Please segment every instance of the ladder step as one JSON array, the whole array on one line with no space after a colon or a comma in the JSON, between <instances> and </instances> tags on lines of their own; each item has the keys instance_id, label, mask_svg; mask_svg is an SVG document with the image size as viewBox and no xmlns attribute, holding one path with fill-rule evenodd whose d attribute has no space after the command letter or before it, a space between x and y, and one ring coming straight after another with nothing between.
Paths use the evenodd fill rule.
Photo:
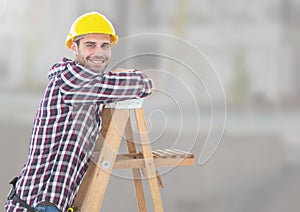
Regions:
<instances>
[{"instance_id":1,"label":"ladder step","mask_svg":"<svg viewBox=\"0 0 300 212\"><path fill-rule=\"evenodd\" d=\"M158 150L152 151L153 156L155 165L157 167L179 166L193 166L195 162L194 159L194 155L195 154L176 149L161 149L163 150ZM114 168L145 168L144 160L143 155L142 153L127 153L125 154L118 154L116 160L114 164Z\"/></svg>"}]
</instances>

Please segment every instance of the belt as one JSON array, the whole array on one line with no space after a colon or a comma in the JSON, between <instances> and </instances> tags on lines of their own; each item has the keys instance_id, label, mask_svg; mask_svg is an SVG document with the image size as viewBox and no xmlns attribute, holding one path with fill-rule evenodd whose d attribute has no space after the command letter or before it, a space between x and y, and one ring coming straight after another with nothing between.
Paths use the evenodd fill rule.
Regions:
<instances>
[{"instance_id":1,"label":"belt","mask_svg":"<svg viewBox=\"0 0 300 212\"><path fill-rule=\"evenodd\" d=\"M18 177L14 177L16 178L13 178L9 184L13 185L12 186L12 187L9 194L7 198L9 200L13 200L20 204L20 205L24 207L31 212L37 212L37 211L20 198L16 193L16 191L15 186L18 179Z\"/></svg>"},{"instance_id":2,"label":"belt","mask_svg":"<svg viewBox=\"0 0 300 212\"><path fill-rule=\"evenodd\" d=\"M12 187L9 194L7 198L9 200L13 200L20 204L23 208L24 207L31 212L39 212L37 211L29 205L17 195L15 187L16 185L17 180L18 182L18 177L14 177L9 184L13 185L12 186ZM56 206L56 205L47 201L45 201L40 204L47 206ZM75 210L71 207L70 206L67 210L67 212L72 212Z\"/></svg>"}]
</instances>

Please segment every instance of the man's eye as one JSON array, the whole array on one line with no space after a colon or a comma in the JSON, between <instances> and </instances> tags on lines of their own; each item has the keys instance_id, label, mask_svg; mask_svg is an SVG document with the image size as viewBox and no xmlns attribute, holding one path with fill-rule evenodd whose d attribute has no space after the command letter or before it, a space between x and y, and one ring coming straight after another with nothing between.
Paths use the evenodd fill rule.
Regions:
<instances>
[{"instance_id":1,"label":"man's eye","mask_svg":"<svg viewBox=\"0 0 300 212\"><path fill-rule=\"evenodd\" d=\"M90 48L94 47L94 44L87 44L86 47Z\"/></svg>"},{"instance_id":2,"label":"man's eye","mask_svg":"<svg viewBox=\"0 0 300 212\"><path fill-rule=\"evenodd\" d=\"M111 48L110 47L110 45L108 44L104 44L103 43L102 48L107 49Z\"/></svg>"}]
</instances>

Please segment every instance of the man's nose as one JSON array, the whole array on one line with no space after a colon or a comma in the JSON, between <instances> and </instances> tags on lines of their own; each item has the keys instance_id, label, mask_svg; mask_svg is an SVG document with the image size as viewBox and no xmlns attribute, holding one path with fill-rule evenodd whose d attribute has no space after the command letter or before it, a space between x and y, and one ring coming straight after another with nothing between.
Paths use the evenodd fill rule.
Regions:
<instances>
[{"instance_id":1,"label":"man's nose","mask_svg":"<svg viewBox=\"0 0 300 212\"><path fill-rule=\"evenodd\" d=\"M96 46L95 51L96 54L100 56L103 56L104 54L104 52L101 46L99 45L100 46Z\"/></svg>"}]
</instances>

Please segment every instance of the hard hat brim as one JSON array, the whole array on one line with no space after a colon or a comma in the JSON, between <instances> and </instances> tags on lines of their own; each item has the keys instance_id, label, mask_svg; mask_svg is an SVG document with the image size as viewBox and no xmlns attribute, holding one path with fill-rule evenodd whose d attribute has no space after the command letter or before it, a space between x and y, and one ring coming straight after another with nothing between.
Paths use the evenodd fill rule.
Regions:
<instances>
[{"instance_id":1,"label":"hard hat brim","mask_svg":"<svg viewBox=\"0 0 300 212\"><path fill-rule=\"evenodd\" d=\"M71 36L66 39L66 46L70 49L71 49L71 45L74 40L76 40L76 37L81 37L81 38L89 34L83 34L83 35L71 37ZM107 34L111 36L111 41L110 45L111 47L115 45L118 42L119 38L117 35ZM101 33L92 33L95 34L103 34Z\"/></svg>"}]
</instances>

